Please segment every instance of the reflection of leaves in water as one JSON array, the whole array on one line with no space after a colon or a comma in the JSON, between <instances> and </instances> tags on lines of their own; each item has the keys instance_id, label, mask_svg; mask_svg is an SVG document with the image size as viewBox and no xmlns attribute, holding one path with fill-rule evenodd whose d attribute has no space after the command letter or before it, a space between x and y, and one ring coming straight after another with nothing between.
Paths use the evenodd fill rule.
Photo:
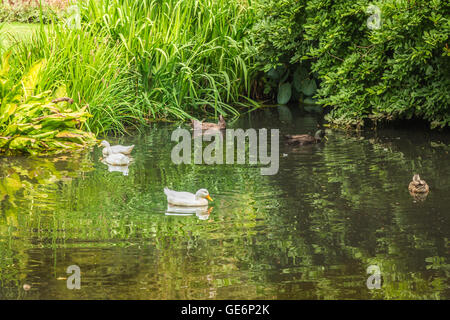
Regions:
<instances>
[{"instance_id":1,"label":"reflection of leaves in water","mask_svg":"<svg viewBox=\"0 0 450 320\"><path fill-rule=\"evenodd\" d=\"M57 162L58 158L33 158L19 157L3 158L0 162L0 171L2 175L0 183L0 199L7 201L13 206L17 206L15 202L18 195L23 199L29 201L31 211L33 206L40 206L49 209L54 208L55 196L58 190L58 182L66 181L70 181L73 177L77 177L80 173L92 170L92 163L86 155L79 154L71 156L69 160L62 162Z\"/></svg>"},{"instance_id":2,"label":"reflection of leaves in water","mask_svg":"<svg viewBox=\"0 0 450 320\"><path fill-rule=\"evenodd\" d=\"M209 298L211 291L218 298L352 299L447 298L445 283L448 278L447 257L448 243L442 243L442 238L448 237L448 217L444 215L446 203L433 197L444 198L450 187L448 179L448 164L442 151L402 140L385 141L378 137L371 140L330 132L328 142L305 153L289 149L289 156L280 160L280 174L264 178L256 167L238 166L174 165L170 159L170 135L165 130L154 130L137 145L134 163L128 176L109 172L103 164L86 176L78 161L50 161L56 172L46 167L49 163L31 169L24 165L14 169L22 181L60 189L47 191L51 215L47 210L38 208L24 219L17 219L17 209L11 207L16 222L0 223L1 236L13 234L12 249L3 245L4 255L23 262L23 271L30 267L26 255L18 257L10 251L20 249L45 265L54 265L53 273L65 276L65 263L75 260L84 266L86 288L96 297L111 296L122 298L181 299ZM201 187L206 187L214 199L214 209L208 221L163 215L168 206L162 190L163 186L194 192ZM427 200L419 204L413 203L407 189L413 168L420 168L432 188ZM381 267L383 283L381 290L368 290L366 286L366 267L373 264ZM16 204L27 213L35 197L24 199L20 190L15 192ZM10 281L20 279L9 261L1 277ZM54 297L66 297L77 293L55 290ZM309 131L316 127L313 122L305 121ZM34 267L33 272L23 272L32 276L42 268ZM51 275L42 275L42 281L51 281ZM35 249L35 258L26 249ZM430 256L447 259L430 260ZM69 176L64 170L77 174Z\"/></svg>"},{"instance_id":3,"label":"reflection of leaves in water","mask_svg":"<svg viewBox=\"0 0 450 320\"><path fill-rule=\"evenodd\" d=\"M288 191L290 187L297 186L297 197L301 199L303 217L298 222L298 230L304 234L304 241L300 242L301 237L295 238L293 243L278 242L266 247L265 263L273 264L268 259L282 256L286 252L310 266L303 269L310 270L316 268L321 271L312 277L302 273L302 281L319 279L315 298L320 297L337 298L345 296L346 289L342 287L337 295L336 288L340 283L335 277L326 273L328 266L339 265L342 260L353 260L353 265L360 266L360 283L362 296L367 296L368 290L364 291L365 282L364 271L366 266L372 264L383 265L386 272L385 290L378 291L374 297L415 299L420 298L434 299L444 292L445 287L438 285L445 281L442 274L434 274L429 282L429 276L420 272L410 273L412 260L421 255L420 250L439 247L439 237L434 236L434 241L425 241L430 235L422 236L423 222L420 215L411 215L404 203L411 203L407 189L413 170L419 168L442 190L450 190L448 175L440 175L439 171L446 172L440 160L442 153L436 153L428 149L422 151L426 157L411 159L411 151L402 147L409 144L403 141L386 143L354 137L335 135L330 132L329 139L321 153L326 169L303 166L303 170L296 170L294 175L289 178L295 181L280 186ZM446 227L439 228L436 217L425 220L428 225L425 230L440 230L448 232ZM270 215L274 225L287 224L285 216L283 223L281 217ZM377 254L377 261L370 261L375 252L389 250L384 254ZM398 238L404 231L416 237ZM332 289L325 286L327 294L323 293L325 283L333 283ZM292 261L285 261L286 267L292 265ZM415 265L421 264L424 271L423 261L418 261ZM441 212L446 211L444 202ZM285 238L281 231L279 238ZM322 260L323 269L318 268L321 264ZM417 211L422 215L427 212ZM418 287L415 292L410 289ZM382 234L390 235L382 238Z\"/></svg>"}]
</instances>

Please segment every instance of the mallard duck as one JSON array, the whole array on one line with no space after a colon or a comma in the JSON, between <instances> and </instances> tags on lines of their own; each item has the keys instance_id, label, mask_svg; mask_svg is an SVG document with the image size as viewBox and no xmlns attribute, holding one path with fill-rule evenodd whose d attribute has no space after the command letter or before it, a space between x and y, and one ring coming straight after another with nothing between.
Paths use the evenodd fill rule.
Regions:
<instances>
[{"instance_id":1,"label":"mallard duck","mask_svg":"<svg viewBox=\"0 0 450 320\"><path fill-rule=\"evenodd\" d=\"M208 206L208 200L213 201L209 194L208 190L204 189L199 189L195 194L187 192L180 192L168 189L169 188L164 188L164 193L166 194L168 203L175 206L189 207Z\"/></svg>"},{"instance_id":2,"label":"mallard duck","mask_svg":"<svg viewBox=\"0 0 450 320\"><path fill-rule=\"evenodd\" d=\"M101 143L101 145L105 147L102 151L103 155L105 157L112 153L113 154L121 153L122 154L127 155L131 154L132 151L134 147L134 145L129 146L125 146L119 145L111 146L108 141L104 140Z\"/></svg>"},{"instance_id":3,"label":"mallard duck","mask_svg":"<svg viewBox=\"0 0 450 320\"><path fill-rule=\"evenodd\" d=\"M121 153L113 153L111 149L111 147L108 142L104 140L101 143L102 146L106 147L108 153L106 157L102 160L105 162L110 165L115 166L126 166L130 164L131 160L129 157Z\"/></svg>"},{"instance_id":4,"label":"mallard duck","mask_svg":"<svg viewBox=\"0 0 450 320\"><path fill-rule=\"evenodd\" d=\"M191 125L194 129L196 128L200 128L203 130L211 130L209 129L216 130L222 130L226 129L226 123L222 115L219 115L219 120L217 124L214 123L202 122L199 121L194 119L191 120Z\"/></svg>"},{"instance_id":5,"label":"mallard duck","mask_svg":"<svg viewBox=\"0 0 450 320\"><path fill-rule=\"evenodd\" d=\"M325 132L322 130L318 130L315 134L314 136L308 135L309 134L295 135L285 135L286 141L287 139L286 143L292 145L306 145L310 144L319 143L325 135Z\"/></svg>"},{"instance_id":6,"label":"mallard duck","mask_svg":"<svg viewBox=\"0 0 450 320\"><path fill-rule=\"evenodd\" d=\"M408 189L412 194L421 193L428 193L429 191L429 187L427 183L423 180L421 180L419 174L414 174L414 175L411 182L410 183Z\"/></svg>"}]
</instances>

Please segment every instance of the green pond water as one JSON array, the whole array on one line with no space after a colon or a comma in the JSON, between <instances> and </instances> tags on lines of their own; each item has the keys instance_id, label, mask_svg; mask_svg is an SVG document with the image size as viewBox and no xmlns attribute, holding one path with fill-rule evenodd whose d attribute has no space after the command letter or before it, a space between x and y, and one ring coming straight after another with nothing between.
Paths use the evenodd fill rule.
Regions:
<instances>
[{"instance_id":1,"label":"green pond water","mask_svg":"<svg viewBox=\"0 0 450 320\"><path fill-rule=\"evenodd\" d=\"M157 124L144 133L122 138L107 138L113 143L136 144L128 174L108 171L108 167L100 161L101 149L96 147L90 152L52 157L0 157L0 299L450 299L449 279L450 273L450 137L448 133L433 133L412 128L370 131L355 136L327 129L328 141L301 149L280 144L279 173L271 176L261 176L260 165L174 165L169 154L176 143L169 140L176 125ZM245 116L229 124L229 128L278 128L281 134L312 133L323 123L321 115L302 110L293 111L281 106ZM208 212L182 216L166 215L167 203L163 190L166 186L176 190L195 192L198 188L207 188L213 199ZM415 199L408 193L408 185L415 172L431 186L427 199ZM68 290L66 269L73 264L81 269L81 289ZM370 290L367 286L367 267L378 266L381 273L381 288Z\"/></svg>"}]
</instances>

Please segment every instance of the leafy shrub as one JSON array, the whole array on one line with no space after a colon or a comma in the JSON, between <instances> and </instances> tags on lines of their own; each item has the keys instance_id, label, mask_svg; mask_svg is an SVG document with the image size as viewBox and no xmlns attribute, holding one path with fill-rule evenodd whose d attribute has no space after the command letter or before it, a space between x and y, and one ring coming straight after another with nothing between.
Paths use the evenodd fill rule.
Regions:
<instances>
[{"instance_id":1,"label":"leafy shrub","mask_svg":"<svg viewBox=\"0 0 450 320\"><path fill-rule=\"evenodd\" d=\"M258 21L252 32L258 53L260 70L266 72L266 81L270 88L280 88L285 83L295 83L294 74L299 67L309 70L304 78L319 80L320 88L315 96L322 105L335 107L329 115L330 120L341 125L355 125L366 119L422 118L430 122L432 127L450 125L450 67L448 41L450 30L449 16L450 6L449 1L433 0L389 0L385 1L351 0L332 1L324 0L259 0ZM381 24L379 29L368 28L369 5L377 5L381 14ZM280 81L271 84L270 74L275 68L288 70L290 74L279 77Z\"/></svg>"},{"instance_id":2,"label":"leafy shrub","mask_svg":"<svg viewBox=\"0 0 450 320\"><path fill-rule=\"evenodd\" d=\"M33 154L46 153L55 153L83 148L96 142L95 136L80 129L90 115L85 111L86 107L78 111L74 111L68 102L72 99L66 97L65 87L60 87L53 97L49 91L34 94L40 72L45 66L45 60L36 62L19 82L12 81L9 72L9 53L3 58L0 73L0 151L12 153L20 152Z\"/></svg>"}]
</instances>

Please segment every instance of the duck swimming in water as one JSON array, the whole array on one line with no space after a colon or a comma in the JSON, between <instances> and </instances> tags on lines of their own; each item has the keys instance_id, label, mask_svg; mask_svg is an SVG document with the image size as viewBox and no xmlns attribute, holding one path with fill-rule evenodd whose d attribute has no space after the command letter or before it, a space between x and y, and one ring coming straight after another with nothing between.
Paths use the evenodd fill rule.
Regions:
<instances>
[{"instance_id":1,"label":"duck swimming in water","mask_svg":"<svg viewBox=\"0 0 450 320\"><path fill-rule=\"evenodd\" d=\"M119 145L111 146L108 141L104 140L101 143L101 145L105 147L102 151L102 152L105 157L109 155L111 150L112 155L113 154L115 154L120 153L126 155L132 154L131 153L134 147L134 145L129 146L125 146Z\"/></svg>"},{"instance_id":2,"label":"duck swimming in water","mask_svg":"<svg viewBox=\"0 0 450 320\"><path fill-rule=\"evenodd\" d=\"M226 129L226 123L223 116L221 115L219 115L219 120L217 124L214 123L202 122L199 121L194 119L191 120L191 125L194 129L196 128L200 128L203 130L222 130Z\"/></svg>"},{"instance_id":3,"label":"duck swimming in water","mask_svg":"<svg viewBox=\"0 0 450 320\"><path fill-rule=\"evenodd\" d=\"M166 194L168 203L171 205L185 207L191 207L208 206L208 200L213 201L209 194L208 190L204 189L199 189L195 194L187 192L180 192L168 189L169 188L164 188L164 193Z\"/></svg>"},{"instance_id":4,"label":"duck swimming in water","mask_svg":"<svg viewBox=\"0 0 450 320\"><path fill-rule=\"evenodd\" d=\"M408 187L409 192L413 194L422 193L428 193L429 191L429 187L427 183L423 180L421 180L419 174L414 174L413 178Z\"/></svg>"},{"instance_id":5,"label":"duck swimming in water","mask_svg":"<svg viewBox=\"0 0 450 320\"><path fill-rule=\"evenodd\" d=\"M107 151L107 155L104 159L104 160L108 165L117 166L126 166L130 164L131 163L131 159L127 156L122 153L114 153L111 149L111 147L108 142L104 140L101 143L102 146L106 147Z\"/></svg>"},{"instance_id":6,"label":"duck swimming in water","mask_svg":"<svg viewBox=\"0 0 450 320\"><path fill-rule=\"evenodd\" d=\"M304 145L313 144L321 142L321 141L325 135L325 133L323 130L319 130L315 133L314 137L308 134L294 135L285 135L286 143L292 145Z\"/></svg>"}]
</instances>

